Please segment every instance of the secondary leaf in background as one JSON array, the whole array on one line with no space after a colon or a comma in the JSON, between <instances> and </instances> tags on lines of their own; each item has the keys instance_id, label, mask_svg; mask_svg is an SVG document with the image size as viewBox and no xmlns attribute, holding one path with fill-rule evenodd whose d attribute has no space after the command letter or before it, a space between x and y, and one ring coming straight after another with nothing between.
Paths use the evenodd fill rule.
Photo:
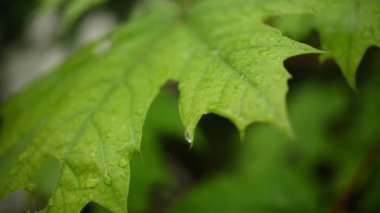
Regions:
<instances>
[{"instance_id":1,"label":"secondary leaf in background","mask_svg":"<svg viewBox=\"0 0 380 213\"><path fill-rule=\"evenodd\" d=\"M316 52L313 48L296 42L282 36L279 31L265 25L261 22L264 12L253 4L246 5L227 0L223 2L210 0L200 2L183 11L183 7L176 4L164 1L152 5L142 16L119 28L111 35L95 44L88 46L75 55L55 73L43 79L23 93L11 99L1 107L0 111L3 123L0 138L1 143L0 152L5 163L0 164L1 174L7 174L1 177L1 195L20 188L34 189L32 180L38 169L50 155L60 161L60 177L45 212L79 212L88 202L93 201L115 212L125 212L127 208L127 198L130 174L129 160L139 149L143 125L148 108L163 84L170 79L179 80L180 96L180 112L189 140L192 140L195 126L203 114L213 112L231 119L241 132L250 123L258 121L270 123L289 133L290 129L287 119L285 105L286 82L289 76L283 67L283 60L297 54Z\"/></svg>"},{"instance_id":2,"label":"secondary leaf in background","mask_svg":"<svg viewBox=\"0 0 380 213\"><path fill-rule=\"evenodd\" d=\"M43 12L59 8L62 9L62 19L59 28L60 34L65 33L77 22L79 18L91 9L104 3L108 0L71 0L67 1L61 0L39 0L39 10L36 12Z\"/></svg>"},{"instance_id":3,"label":"secondary leaf in background","mask_svg":"<svg viewBox=\"0 0 380 213\"><path fill-rule=\"evenodd\" d=\"M327 52L322 55L322 59L333 58L337 63L341 69L347 81L352 88L356 88L356 71L365 52L369 47L374 46L380 47L380 1L376 0L327 0L321 1L317 0L309 5L310 11L305 10L305 14L296 16L293 11L288 11L289 15L277 17L274 25L292 37L298 40L302 40L308 31L315 29L319 32L321 41L322 50Z\"/></svg>"},{"instance_id":4,"label":"secondary leaf in background","mask_svg":"<svg viewBox=\"0 0 380 213\"><path fill-rule=\"evenodd\" d=\"M277 17L273 17L273 18L269 20L274 23L272 23L276 28L280 29L283 34L295 40L300 41L304 41L304 39L308 36L315 25L315 18L310 14L305 14L307 13L303 14L289 14L281 15Z\"/></svg>"},{"instance_id":5,"label":"secondary leaf in background","mask_svg":"<svg viewBox=\"0 0 380 213\"><path fill-rule=\"evenodd\" d=\"M68 2L69 3L64 6L66 7L64 11L62 23L60 27L61 32L65 33L80 17L82 15L90 9L103 3L107 1L105 0L73 0Z\"/></svg>"},{"instance_id":6,"label":"secondary leaf in background","mask_svg":"<svg viewBox=\"0 0 380 213\"><path fill-rule=\"evenodd\" d=\"M355 78L356 70L367 48L371 46L376 46L380 47L380 1L376 0L333 0L331 1L327 1L321 9L317 19L317 28L320 34L322 43L322 49L329 51L327 57L333 57L337 62L341 68L347 80L351 87L355 88Z\"/></svg>"}]
</instances>

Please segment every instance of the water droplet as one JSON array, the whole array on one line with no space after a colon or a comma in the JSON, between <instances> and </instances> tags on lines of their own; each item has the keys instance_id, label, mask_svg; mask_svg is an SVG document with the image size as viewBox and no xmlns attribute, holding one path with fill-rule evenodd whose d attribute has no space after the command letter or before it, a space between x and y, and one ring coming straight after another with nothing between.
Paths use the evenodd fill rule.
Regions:
<instances>
[{"instance_id":1,"label":"water droplet","mask_svg":"<svg viewBox=\"0 0 380 213\"><path fill-rule=\"evenodd\" d=\"M192 142L192 140L189 133L187 131L185 134L185 140L189 143L191 144Z\"/></svg>"},{"instance_id":2,"label":"water droplet","mask_svg":"<svg viewBox=\"0 0 380 213\"><path fill-rule=\"evenodd\" d=\"M364 31L363 38L364 39L371 39L375 37L375 32L373 28L368 28Z\"/></svg>"},{"instance_id":3,"label":"water droplet","mask_svg":"<svg viewBox=\"0 0 380 213\"><path fill-rule=\"evenodd\" d=\"M112 180L109 174L108 173L103 176L103 180L106 185L111 185L112 184Z\"/></svg>"},{"instance_id":4,"label":"water droplet","mask_svg":"<svg viewBox=\"0 0 380 213\"><path fill-rule=\"evenodd\" d=\"M112 138L112 134L109 132L108 131L105 135L105 139L108 140L111 138Z\"/></svg>"},{"instance_id":5,"label":"water droplet","mask_svg":"<svg viewBox=\"0 0 380 213\"><path fill-rule=\"evenodd\" d=\"M99 181L97 178L91 178L87 180L85 184L85 187L88 188L92 188L96 187Z\"/></svg>"},{"instance_id":6,"label":"water droplet","mask_svg":"<svg viewBox=\"0 0 380 213\"><path fill-rule=\"evenodd\" d=\"M112 42L108 39L105 40L101 42L93 49L93 53L95 56L99 56L103 55L111 48Z\"/></svg>"},{"instance_id":7,"label":"water droplet","mask_svg":"<svg viewBox=\"0 0 380 213\"><path fill-rule=\"evenodd\" d=\"M95 151L92 151L90 155L91 155L91 157L95 158L97 154Z\"/></svg>"},{"instance_id":8,"label":"water droplet","mask_svg":"<svg viewBox=\"0 0 380 213\"><path fill-rule=\"evenodd\" d=\"M51 207L54 205L54 201L51 197L48 202L48 206Z\"/></svg>"},{"instance_id":9,"label":"water droplet","mask_svg":"<svg viewBox=\"0 0 380 213\"><path fill-rule=\"evenodd\" d=\"M127 159L123 158L121 158L118 163L118 166L122 168L124 168L129 164Z\"/></svg>"}]
</instances>

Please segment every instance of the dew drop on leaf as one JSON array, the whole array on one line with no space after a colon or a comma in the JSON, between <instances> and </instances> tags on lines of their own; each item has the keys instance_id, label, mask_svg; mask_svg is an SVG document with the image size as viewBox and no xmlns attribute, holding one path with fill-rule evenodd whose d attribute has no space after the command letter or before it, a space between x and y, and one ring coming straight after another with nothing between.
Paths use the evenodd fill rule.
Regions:
<instances>
[{"instance_id":1,"label":"dew drop on leaf","mask_svg":"<svg viewBox=\"0 0 380 213\"><path fill-rule=\"evenodd\" d=\"M103 176L103 180L106 185L111 185L112 184L112 180L109 174L108 173Z\"/></svg>"},{"instance_id":2,"label":"dew drop on leaf","mask_svg":"<svg viewBox=\"0 0 380 213\"><path fill-rule=\"evenodd\" d=\"M362 36L363 38L361 39L370 39L374 37L376 33L374 29L370 28L369 28L365 30Z\"/></svg>"},{"instance_id":3,"label":"dew drop on leaf","mask_svg":"<svg viewBox=\"0 0 380 213\"><path fill-rule=\"evenodd\" d=\"M88 188L92 188L96 187L96 184L97 186L99 180L96 178L91 178L87 180L85 184L85 187Z\"/></svg>"},{"instance_id":4,"label":"dew drop on leaf","mask_svg":"<svg viewBox=\"0 0 380 213\"><path fill-rule=\"evenodd\" d=\"M54 201L51 197L48 202L48 206L51 207L54 205Z\"/></svg>"},{"instance_id":5,"label":"dew drop on leaf","mask_svg":"<svg viewBox=\"0 0 380 213\"><path fill-rule=\"evenodd\" d=\"M185 140L189 143L191 144L192 142L190 135L187 131L185 134Z\"/></svg>"},{"instance_id":6,"label":"dew drop on leaf","mask_svg":"<svg viewBox=\"0 0 380 213\"><path fill-rule=\"evenodd\" d=\"M121 158L118 163L118 166L122 168L125 168L128 164L128 163L127 159L123 158Z\"/></svg>"}]
</instances>

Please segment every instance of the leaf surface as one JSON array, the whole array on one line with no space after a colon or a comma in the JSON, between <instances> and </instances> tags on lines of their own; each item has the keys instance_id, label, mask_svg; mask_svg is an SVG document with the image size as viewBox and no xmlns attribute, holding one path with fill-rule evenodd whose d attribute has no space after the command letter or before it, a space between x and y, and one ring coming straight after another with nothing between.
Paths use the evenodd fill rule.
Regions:
<instances>
[{"instance_id":1,"label":"leaf surface","mask_svg":"<svg viewBox=\"0 0 380 213\"><path fill-rule=\"evenodd\" d=\"M179 81L180 96L179 109L188 140L192 140L195 128L202 115L213 112L231 119L241 132L251 123L260 121L270 123L290 134L291 132L286 113L285 98L288 76L283 66L283 60L291 56L306 53L316 52L315 49L282 36L279 31L262 23L262 19L266 10L253 4L244 4L234 1L218 1L211 0L199 2L186 8L177 4L163 1L154 4L143 12L141 16L120 27L111 35L83 49L69 60L53 74L42 79L22 93L10 99L1 108L2 125L0 139L0 153L3 159L0 168L2 174L8 174L1 177L1 195L20 188L34 189L32 179L38 169L50 155L60 161L60 178L44 212L79 212L88 202L93 201L115 212L126 212L130 173L129 161L132 156L139 152L142 130L147 110L163 84L170 79Z\"/></svg>"}]
</instances>

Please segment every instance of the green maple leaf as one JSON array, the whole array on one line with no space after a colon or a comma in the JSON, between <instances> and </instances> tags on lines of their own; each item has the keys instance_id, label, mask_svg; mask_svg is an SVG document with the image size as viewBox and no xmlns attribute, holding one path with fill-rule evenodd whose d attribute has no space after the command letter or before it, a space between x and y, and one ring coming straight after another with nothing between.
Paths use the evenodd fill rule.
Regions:
<instances>
[{"instance_id":1,"label":"green maple leaf","mask_svg":"<svg viewBox=\"0 0 380 213\"><path fill-rule=\"evenodd\" d=\"M262 23L262 19L268 11L253 4L242 4L244 2L208 0L187 7L164 1L154 4L133 20L102 40L83 49L72 57L52 75L46 77L20 94L7 101L0 109L2 120L0 153L3 159L0 168L3 175L0 179L2 195L20 188L25 188L31 191L34 186L31 180L45 160L52 156L60 162L60 178L44 212L78 212L90 201L96 202L114 212L126 212L130 173L129 161L134 154L139 152L143 124L150 105L164 83L170 79L179 81L180 96L179 108L187 139L191 142L197 124L202 115L212 112L230 118L242 133L247 125L257 121L270 123L290 134L290 129L286 114L285 97L289 75L283 67L283 60L291 56L318 51L308 46L294 41L281 35L279 31Z\"/></svg>"},{"instance_id":2,"label":"green maple leaf","mask_svg":"<svg viewBox=\"0 0 380 213\"><path fill-rule=\"evenodd\" d=\"M376 0L336 0L332 1L326 1L325 5L323 5L317 19L317 28L320 34L322 43L322 48L328 51L328 56L333 57L342 69L344 75L351 87L355 88L355 74L361 60L367 48L371 46L376 46L380 47L380 1Z\"/></svg>"},{"instance_id":3,"label":"green maple leaf","mask_svg":"<svg viewBox=\"0 0 380 213\"><path fill-rule=\"evenodd\" d=\"M318 1L310 1L310 5L305 5L306 14L296 17L294 11L287 11L294 16L279 16L276 21L275 25L296 39L301 39L314 28L320 33L322 50L326 50L326 53L322 55L322 59L333 58L337 63L341 69L347 81L352 88L356 87L355 81L356 71L365 52L369 47L374 46L380 47L380 1L376 0L328 0ZM310 8L308 12L306 8Z\"/></svg>"}]
</instances>

